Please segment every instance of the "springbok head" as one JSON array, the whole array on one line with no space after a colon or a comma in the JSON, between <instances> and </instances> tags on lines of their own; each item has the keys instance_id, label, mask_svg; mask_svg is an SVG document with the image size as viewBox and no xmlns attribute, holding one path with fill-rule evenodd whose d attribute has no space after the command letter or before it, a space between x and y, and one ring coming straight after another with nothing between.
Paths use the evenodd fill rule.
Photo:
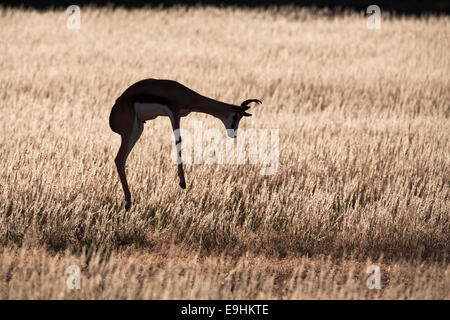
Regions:
<instances>
[{"instance_id":1,"label":"springbok head","mask_svg":"<svg viewBox=\"0 0 450 320\"><path fill-rule=\"evenodd\" d=\"M249 99L242 102L241 106L233 106L229 108L229 112L227 112L226 116L221 119L226 128L228 137L233 138L237 138L237 132L240 120L244 117L248 117L252 114L245 112L250 108L249 104L253 102L258 103L256 104L261 104L261 101L257 99Z\"/></svg>"}]
</instances>

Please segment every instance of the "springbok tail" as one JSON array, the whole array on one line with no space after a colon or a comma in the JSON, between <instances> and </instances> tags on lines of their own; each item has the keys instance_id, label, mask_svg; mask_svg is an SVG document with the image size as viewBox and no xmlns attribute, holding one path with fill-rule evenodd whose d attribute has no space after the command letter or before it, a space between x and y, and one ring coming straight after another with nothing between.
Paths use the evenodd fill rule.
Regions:
<instances>
[{"instance_id":1,"label":"springbok tail","mask_svg":"<svg viewBox=\"0 0 450 320\"><path fill-rule=\"evenodd\" d=\"M117 109L117 105L115 102L114 106L113 106L109 116L109 125L112 131L116 133L120 133L116 131L113 124L113 115L116 111Z\"/></svg>"}]
</instances>

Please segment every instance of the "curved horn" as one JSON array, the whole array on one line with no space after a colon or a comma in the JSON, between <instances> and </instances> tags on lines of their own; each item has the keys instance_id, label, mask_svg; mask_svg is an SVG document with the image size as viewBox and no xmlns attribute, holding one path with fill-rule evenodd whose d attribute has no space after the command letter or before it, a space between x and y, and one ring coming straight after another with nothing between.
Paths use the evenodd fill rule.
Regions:
<instances>
[{"instance_id":1,"label":"curved horn","mask_svg":"<svg viewBox=\"0 0 450 320\"><path fill-rule=\"evenodd\" d=\"M249 103L254 102L258 103L256 104L261 104L262 102L258 99L247 99L249 100L244 100L246 101L242 102L241 107L246 107Z\"/></svg>"}]
</instances>

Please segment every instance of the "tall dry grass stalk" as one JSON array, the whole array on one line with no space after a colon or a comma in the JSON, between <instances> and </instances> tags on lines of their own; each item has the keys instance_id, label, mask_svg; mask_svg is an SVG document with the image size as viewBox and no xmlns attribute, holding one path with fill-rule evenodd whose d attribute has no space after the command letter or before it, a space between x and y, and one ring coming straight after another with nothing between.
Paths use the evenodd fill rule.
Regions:
<instances>
[{"instance_id":1,"label":"tall dry grass stalk","mask_svg":"<svg viewBox=\"0 0 450 320\"><path fill-rule=\"evenodd\" d=\"M218 9L122 10L81 8L81 30L66 29L67 12L1 9L0 80L0 225L2 298L299 298L449 298L448 252L450 240L449 203L450 23L449 17L409 18L382 17L382 30L367 30L365 17L353 13L331 17L297 9L287 13L264 10ZM115 99L129 84L147 77L176 79L199 92L221 100L238 103L248 96L261 98L264 103L253 110L253 118L242 120L241 129L279 128L280 166L276 175L262 176L258 165L191 165L186 167L187 188L184 192L177 187L176 167L169 158L173 143L169 120L162 117L148 123L126 166L135 202L129 214L123 211L122 194L113 161L120 139L108 128L108 116ZM114 260L86 265L86 287L77 294L59 291L63 268L74 259L85 265L80 248L100 248L112 249ZM349 265L355 268L368 259L380 261L395 275L385 291L374 293L347 274ZM171 244L202 252L206 261L195 260L193 269L185 269L175 258L160 267L151 260ZM275 274L262 267L284 258L297 266L291 268L285 281L277 282ZM247 266L238 261L236 280L224 280L231 264L216 257L222 254L236 262L245 254L252 254L258 263ZM182 121L182 128L191 129L195 120L202 120L206 127L223 127L212 118L193 114ZM305 263L317 266L317 272L300 279ZM127 260L143 251L147 258L133 264ZM30 248L25 256L16 246ZM136 252L120 257L122 250ZM168 278L174 283L162 286Z\"/></svg>"}]
</instances>

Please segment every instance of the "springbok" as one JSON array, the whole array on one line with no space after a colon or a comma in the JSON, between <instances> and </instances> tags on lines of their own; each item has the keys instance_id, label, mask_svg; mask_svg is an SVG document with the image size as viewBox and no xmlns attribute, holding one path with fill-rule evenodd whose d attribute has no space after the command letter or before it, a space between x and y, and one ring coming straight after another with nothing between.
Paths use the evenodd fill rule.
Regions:
<instances>
[{"instance_id":1,"label":"springbok","mask_svg":"<svg viewBox=\"0 0 450 320\"><path fill-rule=\"evenodd\" d=\"M245 111L251 108L247 105L253 102L262 103L257 99L247 99L239 106L222 102L203 96L198 93L175 81L154 79L146 79L135 83L125 90L117 100L112 108L109 119L110 126L113 131L121 135L121 145L115 159L115 163L125 196L125 208L128 212L131 205L131 195L126 178L125 169L126 160L133 147L142 134L145 121L154 119L159 116L169 116L175 137L177 153L179 184L182 189L186 188L181 156L180 118L186 116L192 112L200 112L208 114L220 119L226 128L229 137L236 138L239 122L243 116L252 116Z\"/></svg>"}]
</instances>

